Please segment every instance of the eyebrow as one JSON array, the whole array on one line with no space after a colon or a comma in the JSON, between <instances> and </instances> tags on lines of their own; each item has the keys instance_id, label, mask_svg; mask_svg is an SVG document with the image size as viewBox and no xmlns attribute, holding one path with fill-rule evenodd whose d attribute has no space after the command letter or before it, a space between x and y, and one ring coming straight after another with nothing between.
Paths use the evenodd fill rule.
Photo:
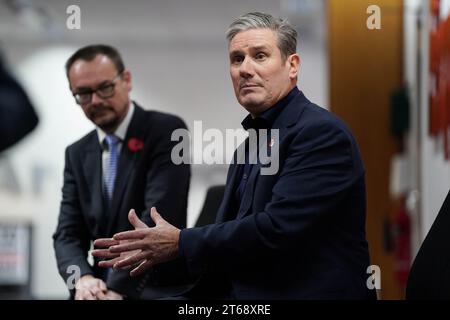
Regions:
<instances>
[{"instance_id":1,"label":"eyebrow","mask_svg":"<svg viewBox=\"0 0 450 320\"><path fill-rule=\"evenodd\" d=\"M268 48L268 46L266 45L260 45L258 46L252 47L251 50L258 51L263 50L267 50Z\"/></svg>"},{"instance_id":2,"label":"eyebrow","mask_svg":"<svg viewBox=\"0 0 450 320\"><path fill-rule=\"evenodd\" d=\"M235 56L236 55L241 53L243 51L239 50L234 50L230 52L229 55L231 57Z\"/></svg>"},{"instance_id":3,"label":"eyebrow","mask_svg":"<svg viewBox=\"0 0 450 320\"><path fill-rule=\"evenodd\" d=\"M94 90L93 88L89 87L76 87L75 90L76 92L80 92L85 91ZM95 89L97 89L107 84L109 84L113 82L109 80L105 80L103 81L99 84L97 85Z\"/></svg>"},{"instance_id":4,"label":"eyebrow","mask_svg":"<svg viewBox=\"0 0 450 320\"><path fill-rule=\"evenodd\" d=\"M257 45L259 46L252 47L251 46L250 51L261 51L268 50L268 46L266 45ZM231 57L235 56L237 54L242 53L242 50L237 49L232 51L231 51L229 55Z\"/></svg>"}]
</instances>

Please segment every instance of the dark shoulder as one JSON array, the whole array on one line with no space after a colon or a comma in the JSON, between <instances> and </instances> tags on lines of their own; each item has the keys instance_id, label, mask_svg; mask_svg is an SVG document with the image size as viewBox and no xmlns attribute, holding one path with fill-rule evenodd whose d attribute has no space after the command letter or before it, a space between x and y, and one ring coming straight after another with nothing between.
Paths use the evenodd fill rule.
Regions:
<instances>
[{"instance_id":1,"label":"dark shoulder","mask_svg":"<svg viewBox=\"0 0 450 320\"><path fill-rule=\"evenodd\" d=\"M179 116L172 114L159 111L151 110L145 110L141 109L146 118L146 121L153 126L160 128L168 128L172 129L181 128L187 128L185 122Z\"/></svg>"},{"instance_id":2,"label":"dark shoulder","mask_svg":"<svg viewBox=\"0 0 450 320\"><path fill-rule=\"evenodd\" d=\"M313 103L307 104L301 118L300 117L299 123L303 130L301 131L305 131L318 134L322 133L335 134L339 134L343 136L352 141L354 140L352 133L343 120L333 113L328 110L317 105Z\"/></svg>"},{"instance_id":3,"label":"dark shoulder","mask_svg":"<svg viewBox=\"0 0 450 320\"><path fill-rule=\"evenodd\" d=\"M80 152L88 146L94 142L98 142L98 138L96 130L92 130L84 136L78 140L68 146L66 150L69 152L73 152L77 153Z\"/></svg>"}]
</instances>

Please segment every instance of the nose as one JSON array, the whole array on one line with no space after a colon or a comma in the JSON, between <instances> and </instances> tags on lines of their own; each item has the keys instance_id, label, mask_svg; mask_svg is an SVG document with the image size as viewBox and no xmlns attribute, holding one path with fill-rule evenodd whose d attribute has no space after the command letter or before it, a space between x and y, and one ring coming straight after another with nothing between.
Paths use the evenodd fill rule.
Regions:
<instances>
[{"instance_id":1,"label":"nose","mask_svg":"<svg viewBox=\"0 0 450 320\"><path fill-rule=\"evenodd\" d=\"M103 101L104 100L100 97L98 95L96 92L94 92L92 93L91 104L95 105L99 103L102 103Z\"/></svg>"},{"instance_id":2,"label":"nose","mask_svg":"<svg viewBox=\"0 0 450 320\"><path fill-rule=\"evenodd\" d=\"M254 74L254 71L251 63L251 59L250 59L247 57L246 56L240 65L239 70L239 72L241 77L247 79L247 78L251 78Z\"/></svg>"}]
</instances>

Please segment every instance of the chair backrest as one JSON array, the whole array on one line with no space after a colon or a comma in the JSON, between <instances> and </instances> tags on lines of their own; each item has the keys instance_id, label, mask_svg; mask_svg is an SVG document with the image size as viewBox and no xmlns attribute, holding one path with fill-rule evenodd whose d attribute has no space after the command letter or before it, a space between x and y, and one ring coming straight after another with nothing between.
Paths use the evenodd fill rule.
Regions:
<instances>
[{"instance_id":1,"label":"chair backrest","mask_svg":"<svg viewBox=\"0 0 450 320\"><path fill-rule=\"evenodd\" d=\"M200 214L195 224L195 227L198 227L214 223L216 218L216 215L222 201L225 189L225 185L216 185L218 186L213 186L208 189L202 209Z\"/></svg>"}]
</instances>

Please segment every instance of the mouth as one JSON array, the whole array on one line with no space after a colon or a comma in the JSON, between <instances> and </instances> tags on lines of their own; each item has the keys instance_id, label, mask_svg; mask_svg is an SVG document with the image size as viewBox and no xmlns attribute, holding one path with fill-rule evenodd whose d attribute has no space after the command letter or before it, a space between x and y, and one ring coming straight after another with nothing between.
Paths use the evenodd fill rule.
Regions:
<instances>
[{"instance_id":1,"label":"mouth","mask_svg":"<svg viewBox=\"0 0 450 320\"><path fill-rule=\"evenodd\" d=\"M107 113L109 110L109 108L107 107L96 107L98 108L93 108L91 112L91 116L97 118L95 117L100 117Z\"/></svg>"},{"instance_id":2,"label":"mouth","mask_svg":"<svg viewBox=\"0 0 450 320\"><path fill-rule=\"evenodd\" d=\"M260 87L260 85L256 84L247 83L240 86L241 91L243 89L250 89L258 87Z\"/></svg>"}]
</instances>

